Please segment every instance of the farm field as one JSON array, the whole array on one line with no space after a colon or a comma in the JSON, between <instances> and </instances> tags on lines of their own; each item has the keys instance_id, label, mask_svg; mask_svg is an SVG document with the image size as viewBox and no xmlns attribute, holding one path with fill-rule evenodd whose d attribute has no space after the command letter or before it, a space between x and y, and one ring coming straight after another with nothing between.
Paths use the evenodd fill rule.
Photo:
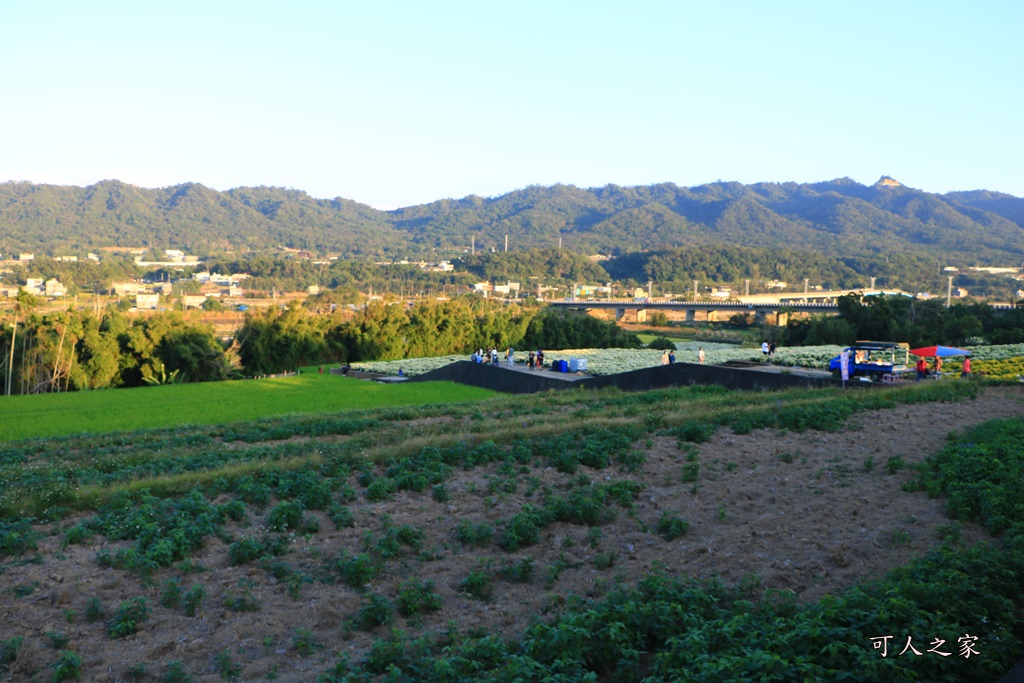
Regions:
<instances>
[{"instance_id":1,"label":"farm field","mask_svg":"<svg viewBox=\"0 0 1024 683\"><path fill-rule=\"evenodd\" d=\"M557 359L586 358L588 362L587 373L597 375L615 374L659 365L663 351L652 349L611 349L572 349L546 352L546 362ZM1024 344L981 346L971 349L976 371L985 372L998 379L1015 380L1024 373ZM677 362L697 362L698 349L704 348L707 363L713 365L733 361L766 362L759 348L741 348L729 343L688 341L675 343ZM407 376L422 374L459 360L469 360L465 354L443 356L353 363L352 367L358 370L396 376L400 369ZM799 347L780 347L772 361L773 365L827 370L830 362L844 347L833 345ZM961 366L960 358L948 358L944 369L947 373L958 373ZM516 351L516 363L525 364L528 352ZM912 355L910 366L916 360Z\"/></svg>"},{"instance_id":2,"label":"farm field","mask_svg":"<svg viewBox=\"0 0 1024 683\"><path fill-rule=\"evenodd\" d=\"M1024 509L1016 492L1024 482L1024 389L959 381L924 383L877 391L810 390L750 394L700 386L642 393L580 391L373 409L5 444L0 455L0 680L170 681L273 680L285 681L672 680L834 680L851 671L859 681L993 681L1024 655L1024 622L1018 604L1024 585ZM922 653L939 637L953 655L898 656L909 636ZM978 638L970 658L957 654L965 633ZM885 659L870 638L891 634Z\"/></svg>"},{"instance_id":3,"label":"farm field","mask_svg":"<svg viewBox=\"0 0 1024 683\"><path fill-rule=\"evenodd\" d=\"M61 436L84 433L99 433L191 425L206 425L290 414L312 414L350 410L477 400L494 395L490 391L445 382L389 386L308 371L296 376L265 379L202 383L7 397L1 397L3 409L0 413L0 442L23 438Z\"/></svg>"}]
</instances>

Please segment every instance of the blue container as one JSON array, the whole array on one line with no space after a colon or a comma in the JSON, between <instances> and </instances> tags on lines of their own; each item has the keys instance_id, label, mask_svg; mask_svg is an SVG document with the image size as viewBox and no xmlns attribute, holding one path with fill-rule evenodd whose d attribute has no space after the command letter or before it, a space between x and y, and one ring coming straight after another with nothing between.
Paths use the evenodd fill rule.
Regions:
<instances>
[{"instance_id":1,"label":"blue container","mask_svg":"<svg viewBox=\"0 0 1024 683\"><path fill-rule=\"evenodd\" d=\"M558 363L559 367L559 371L565 373L569 372L569 368L568 361L564 360L559 360Z\"/></svg>"}]
</instances>

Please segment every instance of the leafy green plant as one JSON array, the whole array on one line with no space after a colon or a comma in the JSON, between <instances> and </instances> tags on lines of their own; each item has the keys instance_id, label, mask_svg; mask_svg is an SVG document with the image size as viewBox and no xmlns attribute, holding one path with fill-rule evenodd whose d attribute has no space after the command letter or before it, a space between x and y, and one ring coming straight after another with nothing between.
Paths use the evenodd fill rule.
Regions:
<instances>
[{"instance_id":1,"label":"leafy green plant","mask_svg":"<svg viewBox=\"0 0 1024 683\"><path fill-rule=\"evenodd\" d=\"M300 531L305 527L304 520L303 510L300 504L294 501L286 501L279 504L272 509L267 518L267 529L273 532Z\"/></svg>"},{"instance_id":2,"label":"leafy green plant","mask_svg":"<svg viewBox=\"0 0 1024 683\"><path fill-rule=\"evenodd\" d=\"M180 604L182 595L181 584L180 578L174 577L168 579L164 582L162 587L159 601L161 606L168 608L172 608L176 607Z\"/></svg>"},{"instance_id":3,"label":"leafy green plant","mask_svg":"<svg viewBox=\"0 0 1024 683\"><path fill-rule=\"evenodd\" d=\"M458 584L459 591L466 593L479 600L486 601L490 600L493 595L494 585L494 579L491 572L483 570L473 570Z\"/></svg>"},{"instance_id":4,"label":"leafy green plant","mask_svg":"<svg viewBox=\"0 0 1024 683\"><path fill-rule=\"evenodd\" d=\"M0 641L0 673L4 672L17 658L22 649L24 641L24 636L13 636Z\"/></svg>"},{"instance_id":5,"label":"leafy green plant","mask_svg":"<svg viewBox=\"0 0 1024 683\"><path fill-rule=\"evenodd\" d=\"M56 683L63 681L80 679L81 675L81 659L75 652L64 650L59 653L58 658L53 666L53 676L52 680Z\"/></svg>"},{"instance_id":6,"label":"leafy green plant","mask_svg":"<svg viewBox=\"0 0 1024 683\"><path fill-rule=\"evenodd\" d=\"M87 601L84 613L87 623L94 623L103 619L105 615L105 611L99 598L94 596Z\"/></svg>"},{"instance_id":7,"label":"leafy green plant","mask_svg":"<svg viewBox=\"0 0 1024 683\"><path fill-rule=\"evenodd\" d=\"M493 526L486 522L474 522L467 520L462 520L457 526L455 532L456 539L461 543L465 545L481 546L486 545L490 542L494 534L494 530Z\"/></svg>"},{"instance_id":8,"label":"leafy green plant","mask_svg":"<svg viewBox=\"0 0 1024 683\"><path fill-rule=\"evenodd\" d=\"M595 554L593 561L595 568L602 570L607 570L615 565L617 558L616 552L608 552Z\"/></svg>"},{"instance_id":9,"label":"leafy green plant","mask_svg":"<svg viewBox=\"0 0 1024 683\"><path fill-rule=\"evenodd\" d=\"M125 671L124 676L130 681L137 682L147 680L149 677L148 669L144 663L138 663L128 667Z\"/></svg>"},{"instance_id":10,"label":"leafy green plant","mask_svg":"<svg viewBox=\"0 0 1024 683\"><path fill-rule=\"evenodd\" d=\"M399 586L397 601L398 610L402 615L407 617L415 615L428 613L440 610L442 605L440 597L434 591L434 585L432 581L425 581L413 578L402 582Z\"/></svg>"},{"instance_id":11,"label":"leafy green plant","mask_svg":"<svg viewBox=\"0 0 1024 683\"><path fill-rule=\"evenodd\" d=\"M44 633L45 637L50 641L52 648L59 650L65 648L69 641L68 636L58 631L49 630Z\"/></svg>"},{"instance_id":12,"label":"leafy green plant","mask_svg":"<svg viewBox=\"0 0 1024 683\"><path fill-rule=\"evenodd\" d=\"M259 601L253 591L255 584L251 579L244 577L237 582L236 586L228 589L225 594L225 606L230 610L236 612L252 612L259 611L261 606Z\"/></svg>"},{"instance_id":13,"label":"leafy green plant","mask_svg":"<svg viewBox=\"0 0 1024 683\"><path fill-rule=\"evenodd\" d=\"M293 634L291 649L301 656L310 656L324 647L323 644L318 641L310 630L303 628L296 628Z\"/></svg>"},{"instance_id":14,"label":"leafy green plant","mask_svg":"<svg viewBox=\"0 0 1024 683\"><path fill-rule=\"evenodd\" d=\"M386 626L391 622L392 616L392 606L386 597L376 594L371 593L367 597L356 618L356 622L361 629L368 630L381 626Z\"/></svg>"},{"instance_id":15,"label":"leafy green plant","mask_svg":"<svg viewBox=\"0 0 1024 683\"><path fill-rule=\"evenodd\" d=\"M446 485L442 483L443 484L437 484L432 487L431 495L434 500L440 503L448 502L450 499L450 495Z\"/></svg>"},{"instance_id":16,"label":"leafy green plant","mask_svg":"<svg viewBox=\"0 0 1024 683\"><path fill-rule=\"evenodd\" d=\"M355 523L353 514L347 506L333 503L328 510L328 516L334 524L336 529L340 529L353 527Z\"/></svg>"},{"instance_id":17,"label":"leafy green plant","mask_svg":"<svg viewBox=\"0 0 1024 683\"><path fill-rule=\"evenodd\" d=\"M659 534L669 541L674 540L686 534L688 530L688 523L681 517L672 515L667 512L663 512L658 521L656 529Z\"/></svg>"},{"instance_id":18,"label":"leafy green plant","mask_svg":"<svg viewBox=\"0 0 1024 683\"><path fill-rule=\"evenodd\" d=\"M205 597L205 587L201 584L194 584L191 589L182 596L182 603L184 607L184 612L186 616L193 617L198 611Z\"/></svg>"},{"instance_id":19,"label":"leafy green plant","mask_svg":"<svg viewBox=\"0 0 1024 683\"><path fill-rule=\"evenodd\" d=\"M163 683L192 683L193 679L192 675L187 670L181 661L173 660L165 663L162 677L161 679Z\"/></svg>"},{"instance_id":20,"label":"leafy green plant","mask_svg":"<svg viewBox=\"0 0 1024 683\"><path fill-rule=\"evenodd\" d=\"M885 466L888 473L890 474L894 474L906 467L906 463L898 456L892 456L887 461Z\"/></svg>"},{"instance_id":21,"label":"leafy green plant","mask_svg":"<svg viewBox=\"0 0 1024 683\"><path fill-rule=\"evenodd\" d=\"M148 603L145 597L138 596L122 602L108 624L108 632L111 638L121 638L136 634L140 624L148 619L149 613Z\"/></svg>"},{"instance_id":22,"label":"leafy green plant","mask_svg":"<svg viewBox=\"0 0 1024 683\"><path fill-rule=\"evenodd\" d=\"M237 680L241 674L242 669L241 665L233 660L229 652L225 650L218 653L215 657L215 664L219 675L221 679L229 681Z\"/></svg>"},{"instance_id":23,"label":"leafy green plant","mask_svg":"<svg viewBox=\"0 0 1024 683\"><path fill-rule=\"evenodd\" d=\"M333 562L333 568L338 574L344 583L354 588L359 588L370 582L380 569L378 565L367 553L361 553L353 556L347 551L342 551L338 558Z\"/></svg>"},{"instance_id":24,"label":"leafy green plant","mask_svg":"<svg viewBox=\"0 0 1024 683\"><path fill-rule=\"evenodd\" d=\"M512 582L523 583L527 583L531 578L533 571L533 559L526 557L512 564L507 565L500 570L500 575L505 579Z\"/></svg>"}]
</instances>

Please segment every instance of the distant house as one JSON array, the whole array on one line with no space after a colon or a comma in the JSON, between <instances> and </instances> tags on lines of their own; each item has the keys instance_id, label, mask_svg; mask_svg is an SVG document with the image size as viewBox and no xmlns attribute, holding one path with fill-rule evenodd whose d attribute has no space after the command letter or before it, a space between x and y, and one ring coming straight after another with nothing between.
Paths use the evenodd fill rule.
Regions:
<instances>
[{"instance_id":1,"label":"distant house","mask_svg":"<svg viewBox=\"0 0 1024 683\"><path fill-rule=\"evenodd\" d=\"M46 296L59 296L61 297L66 296L67 292L65 285L55 278L45 281L45 292Z\"/></svg>"},{"instance_id":2,"label":"distant house","mask_svg":"<svg viewBox=\"0 0 1024 683\"><path fill-rule=\"evenodd\" d=\"M727 299L733 296L732 291L730 287L725 287L717 286L712 289L710 296L714 298Z\"/></svg>"},{"instance_id":3,"label":"distant house","mask_svg":"<svg viewBox=\"0 0 1024 683\"><path fill-rule=\"evenodd\" d=\"M184 308L200 308L205 302L207 298L204 294L186 294L182 296L182 304Z\"/></svg>"},{"instance_id":4,"label":"distant house","mask_svg":"<svg viewBox=\"0 0 1024 683\"><path fill-rule=\"evenodd\" d=\"M34 261L34 253L20 253L18 260L21 261Z\"/></svg>"},{"instance_id":5,"label":"distant house","mask_svg":"<svg viewBox=\"0 0 1024 683\"><path fill-rule=\"evenodd\" d=\"M172 294L173 290L173 285L168 282L160 282L152 285L153 290L158 293L162 295L168 295Z\"/></svg>"},{"instance_id":6,"label":"distant house","mask_svg":"<svg viewBox=\"0 0 1024 683\"><path fill-rule=\"evenodd\" d=\"M55 256L54 259L55 261L68 262L78 262L78 256L70 255L63 255L61 256Z\"/></svg>"},{"instance_id":7,"label":"distant house","mask_svg":"<svg viewBox=\"0 0 1024 683\"><path fill-rule=\"evenodd\" d=\"M129 282L122 282L118 283L113 283L111 288L114 294L120 297L133 295L146 292L146 287L143 283Z\"/></svg>"},{"instance_id":8,"label":"distant house","mask_svg":"<svg viewBox=\"0 0 1024 683\"><path fill-rule=\"evenodd\" d=\"M159 294L151 293L140 293L135 295L135 302L137 310L156 310L159 304Z\"/></svg>"},{"instance_id":9,"label":"distant house","mask_svg":"<svg viewBox=\"0 0 1024 683\"><path fill-rule=\"evenodd\" d=\"M42 295L45 291L44 286L44 282L42 278L27 278L24 288L28 293L35 295Z\"/></svg>"}]
</instances>

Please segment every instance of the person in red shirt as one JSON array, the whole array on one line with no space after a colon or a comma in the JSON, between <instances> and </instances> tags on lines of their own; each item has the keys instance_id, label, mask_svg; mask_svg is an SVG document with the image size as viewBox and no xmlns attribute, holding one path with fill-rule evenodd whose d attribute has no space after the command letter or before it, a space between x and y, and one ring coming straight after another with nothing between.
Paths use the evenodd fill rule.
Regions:
<instances>
[{"instance_id":1,"label":"person in red shirt","mask_svg":"<svg viewBox=\"0 0 1024 683\"><path fill-rule=\"evenodd\" d=\"M915 367L916 367L916 380L918 381L926 378L927 374L927 363L923 357L919 357Z\"/></svg>"},{"instance_id":2,"label":"person in red shirt","mask_svg":"<svg viewBox=\"0 0 1024 683\"><path fill-rule=\"evenodd\" d=\"M961 376L965 377L971 374L971 362L969 357L966 357L963 362Z\"/></svg>"}]
</instances>

